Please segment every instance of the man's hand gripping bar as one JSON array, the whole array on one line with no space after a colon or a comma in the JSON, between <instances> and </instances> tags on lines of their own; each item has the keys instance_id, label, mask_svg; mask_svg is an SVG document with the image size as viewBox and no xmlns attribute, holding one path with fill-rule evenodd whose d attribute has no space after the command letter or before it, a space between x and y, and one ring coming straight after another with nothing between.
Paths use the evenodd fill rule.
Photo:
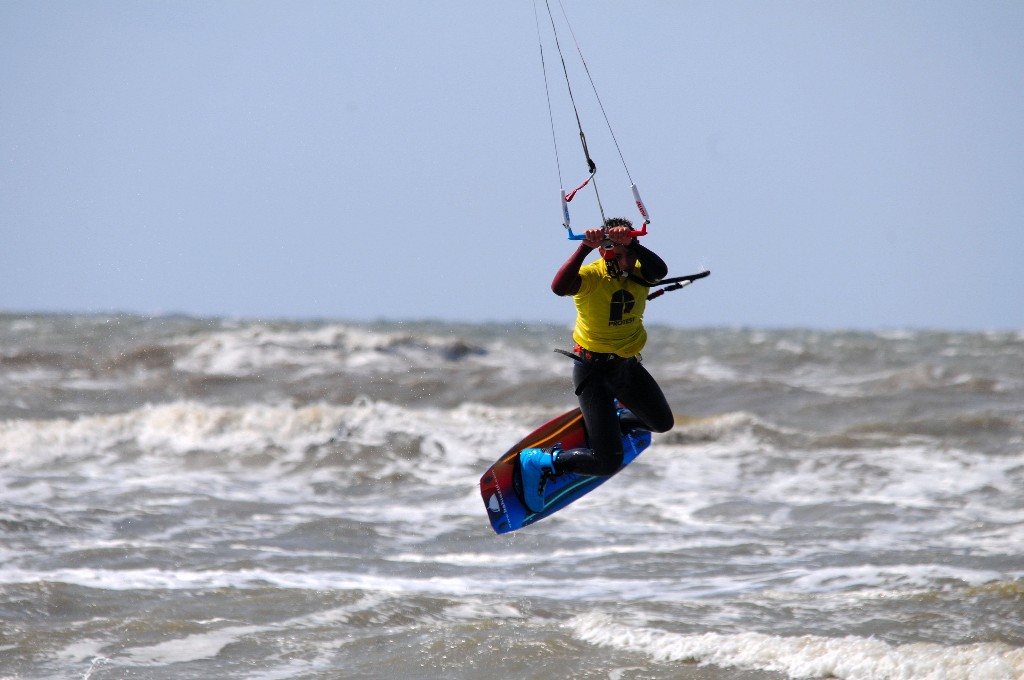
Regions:
<instances>
[{"instance_id":1,"label":"man's hand gripping bar","mask_svg":"<svg viewBox=\"0 0 1024 680\"><path fill-rule=\"evenodd\" d=\"M570 227L570 220L568 208L568 204L579 190L585 186L593 177L593 173L584 183L567 195L564 190L561 193L561 198L564 222L564 226L568 233L568 240L585 240L585 235L581 234L575 234ZM635 203L644 221L641 230L631 230L630 237L639 237L647 234L647 226L650 222L649 215L636 186L634 182L631 187Z\"/></svg>"}]
</instances>

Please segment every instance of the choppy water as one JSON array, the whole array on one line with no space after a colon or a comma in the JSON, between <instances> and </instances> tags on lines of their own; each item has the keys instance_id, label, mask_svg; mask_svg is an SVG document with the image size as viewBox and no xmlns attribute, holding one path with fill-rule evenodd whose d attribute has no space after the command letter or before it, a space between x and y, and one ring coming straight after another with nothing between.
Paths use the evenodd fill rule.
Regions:
<instances>
[{"instance_id":1,"label":"choppy water","mask_svg":"<svg viewBox=\"0 0 1024 680\"><path fill-rule=\"evenodd\" d=\"M427 324L265 323L218 319L0 315L0 678L162 679L493 678L862 678L1009 679L1024 675L1024 333L874 333L653 328L645 359L678 413L678 424L623 474L561 514L507 537L491 533L477 489L478 477L496 457L533 427L572 405L568 361L550 350L568 343L565 327Z\"/></svg>"}]
</instances>

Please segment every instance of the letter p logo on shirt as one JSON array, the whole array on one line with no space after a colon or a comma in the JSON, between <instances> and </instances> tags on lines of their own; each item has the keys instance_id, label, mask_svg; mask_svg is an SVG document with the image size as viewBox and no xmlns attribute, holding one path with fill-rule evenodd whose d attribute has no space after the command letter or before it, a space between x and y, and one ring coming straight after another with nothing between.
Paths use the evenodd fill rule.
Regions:
<instances>
[{"instance_id":1,"label":"letter p logo on shirt","mask_svg":"<svg viewBox=\"0 0 1024 680\"><path fill-rule=\"evenodd\" d=\"M609 312L609 325L620 323L626 315L633 309L635 302L634 296L625 289L621 289L612 294Z\"/></svg>"}]
</instances>

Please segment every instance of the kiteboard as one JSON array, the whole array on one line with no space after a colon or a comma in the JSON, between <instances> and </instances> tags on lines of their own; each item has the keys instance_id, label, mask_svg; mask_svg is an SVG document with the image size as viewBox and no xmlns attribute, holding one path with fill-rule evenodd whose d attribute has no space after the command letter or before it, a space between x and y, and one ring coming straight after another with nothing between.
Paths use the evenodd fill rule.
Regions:
<instances>
[{"instance_id":1,"label":"kiteboard","mask_svg":"<svg viewBox=\"0 0 1024 680\"><path fill-rule=\"evenodd\" d=\"M545 503L542 511L534 512L525 505L522 494L519 453L527 448L549 448L557 445L563 450L587 446L586 434L580 409L576 408L549 421L528 435L502 455L480 478L480 492L492 527L498 535L511 532L534 523L562 509L599 486L610 478L579 475L570 473L560 475L549 480L545 487ZM651 433L644 431L632 431L622 436L624 457L623 468L633 460L651 444Z\"/></svg>"}]
</instances>

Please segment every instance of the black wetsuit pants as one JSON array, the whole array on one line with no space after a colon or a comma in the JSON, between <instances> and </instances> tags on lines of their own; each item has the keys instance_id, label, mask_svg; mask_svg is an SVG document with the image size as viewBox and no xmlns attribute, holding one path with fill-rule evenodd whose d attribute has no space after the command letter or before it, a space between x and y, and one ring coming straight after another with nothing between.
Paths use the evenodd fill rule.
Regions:
<instances>
[{"instance_id":1,"label":"black wetsuit pants","mask_svg":"<svg viewBox=\"0 0 1024 680\"><path fill-rule=\"evenodd\" d=\"M674 423L674 417L659 385L637 358L613 358L594 361L577 361L574 367L573 378L587 431L590 449L570 449L559 453L554 464L558 474L566 472L596 476L609 476L618 471L623 464L622 431L632 426L655 432L669 431ZM624 415L621 425L616 406L616 398L621 406L632 412Z\"/></svg>"}]
</instances>

